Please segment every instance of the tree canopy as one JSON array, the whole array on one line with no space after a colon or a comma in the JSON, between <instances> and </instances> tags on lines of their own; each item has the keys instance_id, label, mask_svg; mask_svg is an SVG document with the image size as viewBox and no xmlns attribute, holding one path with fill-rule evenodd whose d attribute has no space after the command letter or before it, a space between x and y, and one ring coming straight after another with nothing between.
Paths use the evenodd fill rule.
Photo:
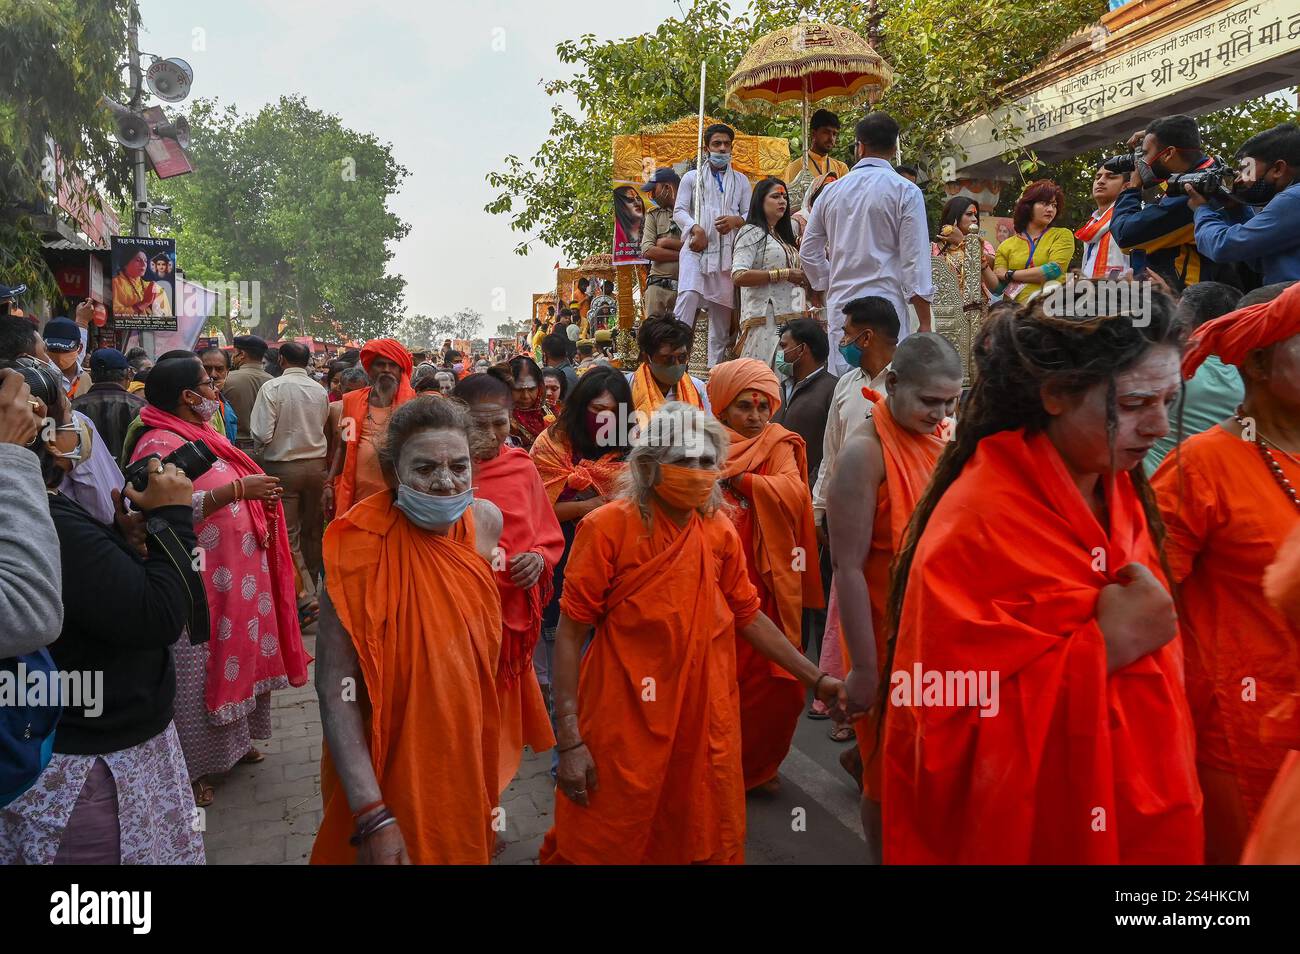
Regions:
<instances>
[{"instance_id":1,"label":"tree canopy","mask_svg":"<svg viewBox=\"0 0 1300 954\"><path fill-rule=\"evenodd\" d=\"M250 116L212 100L195 100L190 110L193 174L166 180L154 186L157 196L173 206L171 229L177 240L180 263L190 278L202 282L259 282L260 307L255 332L270 339L282 334L310 334L333 338L369 338L386 334L404 310L404 277L389 272L390 244L406 236L410 227L389 210L388 202L408 173L394 158L390 147L373 136L346 128L337 116L310 107L301 97L285 96Z\"/></svg>"},{"instance_id":2,"label":"tree canopy","mask_svg":"<svg viewBox=\"0 0 1300 954\"><path fill-rule=\"evenodd\" d=\"M129 0L0 0L0 280L7 284L28 284L48 299L55 300L59 293L41 253L40 240L29 217L48 208L53 170L47 166L47 136L58 146L64 176L102 187L111 199L125 200L131 173L126 154L111 134L108 113L96 106L101 94L121 99L123 80L118 68L125 54Z\"/></svg>"}]
</instances>

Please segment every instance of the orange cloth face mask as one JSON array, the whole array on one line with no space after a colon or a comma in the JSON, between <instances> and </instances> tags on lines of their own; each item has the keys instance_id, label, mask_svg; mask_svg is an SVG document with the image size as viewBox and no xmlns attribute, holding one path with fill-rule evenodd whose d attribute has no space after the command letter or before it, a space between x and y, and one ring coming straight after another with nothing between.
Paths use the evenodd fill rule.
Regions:
<instances>
[{"instance_id":1,"label":"orange cloth face mask","mask_svg":"<svg viewBox=\"0 0 1300 954\"><path fill-rule=\"evenodd\" d=\"M669 505L683 509L698 509L708 502L720 473L718 470L707 470L671 464L660 464L661 480L655 487L656 493Z\"/></svg>"}]
</instances>

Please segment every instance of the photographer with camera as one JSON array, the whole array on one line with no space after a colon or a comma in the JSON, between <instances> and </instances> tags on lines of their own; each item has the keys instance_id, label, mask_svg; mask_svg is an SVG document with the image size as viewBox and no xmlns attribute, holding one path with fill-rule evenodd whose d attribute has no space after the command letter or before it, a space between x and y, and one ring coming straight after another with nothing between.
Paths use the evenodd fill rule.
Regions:
<instances>
[{"instance_id":1,"label":"photographer with camera","mask_svg":"<svg viewBox=\"0 0 1300 954\"><path fill-rule=\"evenodd\" d=\"M256 763L264 759L251 740L271 738L271 690L305 684L307 658L302 643L295 597L294 572L277 478L266 476L254 461L209 424L219 403L210 375L196 354L162 358L151 371L144 393L149 404L140 414L146 429L129 452L133 465L153 453L164 459L189 444L202 444L212 455L211 469L193 476L195 527L201 548L199 568L211 610L213 653L205 646L175 646L177 681L176 723L198 806L207 805L214 797L205 776L226 772L238 762Z\"/></svg>"},{"instance_id":2,"label":"photographer with camera","mask_svg":"<svg viewBox=\"0 0 1300 954\"><path fill-rule=\"evenodd\" d=\"M1222 202L1215 202L1194 187L1188 186L1188 204L1194 213L1196 246L1201 253L1221 263L1243 262L1261 274L1264 285L1300 279L1300 161L1300 128L1294 123L1284 123L1249 138L1236 152L1239 169L1232 191L1232 198L1244 207L1245 221L1234 223L1229 217L1229 208Z\"/></svg>"},{"instance_id":3,"label":"photographer with camera","mask_svg":"<svg viewBox=\"0 0 1300 954\"><path fill-rule=\"evenodd\" d=\"M1181 183L1185 175L1209 171L1217 165L1217 160L1202 153L1200 132L1194 119L1185 115L1173 115L1158 120L1129 140L1129 145L1135 147L1134 155L1113 157L1104 164L1110 171L1131 173L1128 188L1121 192L1112 214L1110 234L1134 260L1135 271L1141 279L1140 257L1132 254L1135 249L1145 253L1146 268L1158 274L1177 295L1188 285L1216 278L1216 263L1198 250L1193 233L1193 212ZM1142 205L1142 190L1167 185L1167 192L1158 201Z\"/></svg>"},{"instance_id":4,"label":"photographer with camera","mask_svg":"<svg viewBox=\"0 0 1300 954\"><path fill-rule=\"evenodd\" d=\"M133 864L203 863L203 841L192 825L193 800L173 719L175 677L169 648L187 627L207 638L207 608L202 585L190 562L196 543L191 514L191 483L182 472L156 461L146 489L124 491L139 512L127 513L121 494L115 491L116 528L103 524L60 490L65 475L84 463L83 438L57 372L26 356L1 363L23 375L34 401L43 403L48 416L29 441L47 492L48 509L58 536L58 573L63 581L63 629L49 649L66 693L49 764L31 788L0 810L0 863Z\"/></svg>"}]
</instances>

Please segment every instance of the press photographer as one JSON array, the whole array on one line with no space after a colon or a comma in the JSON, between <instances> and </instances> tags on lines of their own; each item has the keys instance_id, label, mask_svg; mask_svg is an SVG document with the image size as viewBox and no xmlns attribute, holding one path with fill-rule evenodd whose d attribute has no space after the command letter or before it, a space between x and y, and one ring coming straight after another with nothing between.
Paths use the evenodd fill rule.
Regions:
<instances>
[{"instance_id":1,"label":"press photographer","mask_svg":"<svg viewBox=\"0 0 1300 954\"><path fill-rule=\"evenodd\" d=\"M1145 254L1146 267L1161 276L1175 293L1180 293L1186 285L1217 278L1218 269L1214 260L1197 247L1194 234L1194 216L1181 180L1187 174L1209 171L1218 161L1202 152L1200 130L1190 116L1174 115L1156 121L1128 141L1136 147L1132 156L1116 156L1103 165L1112 172L1130 172L1129 186L1118 197L1112 214L1111 235L1134 260L1135 271L1142 256L1134 255L1135 249ZM1163 186L1167 193L1154 202L1142 204L1142 190Z\"/></svg>"},{"instance_id":2,"label":"press photographer","mask_svg":"<svg viewBox=\"0 0 1300 954\"><path fill-rule=\"evenodd\" d=\"M1232 189L1233 202L1218 201L1213 195L1194 186L1187 189L1188 203L1194 216L1196 246L1200 253L1220 263L1243 262L1261 274L1264 285L1300 279L1300 150L1300 127L1293 123L1284 123L1249 138L1237 151L1238 169ZM1245 221L1235 222L1233 217L1237 203Z\"/></svg>"}]
</instances>

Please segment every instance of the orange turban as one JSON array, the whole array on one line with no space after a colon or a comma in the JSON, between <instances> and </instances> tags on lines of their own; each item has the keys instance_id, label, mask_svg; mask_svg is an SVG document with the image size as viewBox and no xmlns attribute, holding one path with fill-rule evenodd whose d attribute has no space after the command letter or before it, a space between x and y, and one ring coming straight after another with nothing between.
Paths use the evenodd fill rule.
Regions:
<instances>
[{"instance_id":1,"label":"orange turban","mask_svg":"<svg viewBox=\"0 0 1300 954\"><path fill-rule=\"evenodd\" d=\"M1186 378L1190 378L1209 355L1216 355L1227 365L1239 367L1244 364L1249 351L1264 348L1300 333L1300 283L1295 283L1273 300L1234 311L1205 323L1192 335L1189 348L1183 358L1182 371Z\"/></svg>"},{"instance_id":2,"label":"orange turban","mask_svg":"<svg viewBox=\"0 0 1300 954\"><path fill-rule=\"evenodd\" d=\"M781 392L777 376L766 364L754 358L740 358L715 365L710 371L707 389L710 403L714 414L719 418L730 404L744 391L752 390L768 396L771 401L773 414L781 406Z\"/></svg>"},{"instance_id":3,"label":"orange turban","mask_svg":"<svg viewBox=\"0 0 1300 954\"><path fill-rule=\"evenodd\" d=\"M406 348L394 339L383 338L369 341L363 346L360 352L360 361L364 370L369 372L371 365L375 359L381 357L392 361L400 366L404 377L409 379L413 370L413 360Z\"/></svg>"}]
</instances>

